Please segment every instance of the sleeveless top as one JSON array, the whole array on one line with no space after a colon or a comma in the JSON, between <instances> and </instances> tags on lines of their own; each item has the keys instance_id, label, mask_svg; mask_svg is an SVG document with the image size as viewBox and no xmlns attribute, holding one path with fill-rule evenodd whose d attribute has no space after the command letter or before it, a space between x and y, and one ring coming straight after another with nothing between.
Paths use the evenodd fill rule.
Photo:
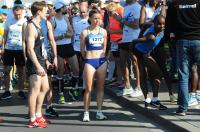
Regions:
<instances>
[{"instance_id":1,"label":"sleeveless top","mask_svg":"<svg viewBox=\"0 0 200 132\"><path fill-rule=\"evenodd\" d=\"M146 18L145 22L147 22L151 21L154 14L154 10L148 5L150 4L146 4L145 7L146 14Z\"/></svg>"},{"instance_id":2,"label":"sleeveless top","mask_svg":"<svg viewBox=\"0 0 200 132\"><path fill-rule=\"evenodd\" d=\"M37 31L38 34L36 40L35 39L34 51L39 62L44 68L45 66L45 60L43 54L44 48L44 44L43 46L44 39L41 29L36 26L34 22L30 21L29 23L32 23L35 27ZM28 55L27 62L29 65L33 65L33 63L29 56Z\"/></svg>"},{"instance_id":3,"label":"sleeveless top","mask_svg":"<svg viewBox=\"0 0 200 132\"><path fill-rule=\"evenodd\" d=\"M155 40L153 41L149 41L145 43L139 43L135 45L135 48L142 53L147 54L151 52L159 43L162 38L163 38L164 34L163 30L160 34L158 34L156 33L155 28L156 27L152 26L151 27L147 29L147 30L144 34L144 36L147 36L149 34L154 34L155 36Z\"/></svg>"},{"instance_id":4,"label":"sleeveless top","mask_svg":"<svg viewBox=\"0 0 200 132\"><path fill-rule=\"evenodd\" d=\"M7 21L5 25L5 27L8 32L8 34L6 42L5 49L12 50L22 50L22 28L23 24L26 20L23 18L22 18L18 20L14 19L12 21L10 20Z\"/></svg>"},{"instance_id":5,"label":"sleeveless top","mask_svg":"<svg viewBox=\"0 0 200 132\"><path fill-rule=\"evenodd\" d=\"M64 17L63 15L61 19L61 20L56 19L55 15L53 18L52 16L53 21L55 25L53 28L54 30L54 36L59 36L67 32L68 30L68 25L65 18ZM61 40L57 40L56 43L58 45L72 44L71 43L71 38L65 38Z\"/></svg>"},{"instance_id":6,"label":"sleeveless top","mask_svg":"<svg viewBox=\"0 0 200 132\"><path fill-rule=\"evenodd\" d=\"M91 33L89 29L87 29L88 33L88 34L85 40L86 48L87 51L98 50L102 50L103 48L104 37L102 31L101 27L100 29L99 27L99 32L100 33L96 34Z\"/></svg>"}]
</instances>

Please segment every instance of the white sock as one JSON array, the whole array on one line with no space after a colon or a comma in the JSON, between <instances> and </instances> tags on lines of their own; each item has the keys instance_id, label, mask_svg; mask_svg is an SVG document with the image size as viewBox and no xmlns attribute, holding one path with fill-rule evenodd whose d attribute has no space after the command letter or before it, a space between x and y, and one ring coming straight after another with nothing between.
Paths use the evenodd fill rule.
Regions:
<instances>
[{"instance_id":1,"label":"white sock","mask_svg":"<svg viewBox=\"0 0 200 132\"><path fill-rule=\"evenodd\" d=\"M87 111L85 111L84 114L88 114L89 116L89 112Z\"/></svg>"},{"instance_id":2,"label":"white sock","mask_svg":"<svg viewBox=\"0 0 200 132\"><path fill-rule=\"evenodd\" d=\"M189 93L191 94L191 97L195 97L196 95L196 93L194 92Z\"/></svg>"},{"instance_id":3,"label":"white sock","mask_svg":"<svg viewBox=\"0 0 200 132\"><path fill-rule=\"evenodd\" d=\"M115 68L115 61L110 61L108 65L109 72L108 73L108 80L112 80Z\"/></svg>"},{"instance_id":4,"label":"white sock","mask_svg":"<svg viewBox=\"0 0 200 132\"><path fill-rule=\"evenodd\" d=\"M149 97L145 99L145 102L150 103L151 101L151 97L150 99Z\"/></svg>"},{"instance_id":5,"label":"white sock","mask_svg":"<svg viewBox=\"0 0 200 132\"><path fill-rule=\"evenodd\" d=\"M36 119L36 117L34 117L29 119L31 120L29 121L34 122Z\"/></svg>"},{"instance_id":6,"label":"white sock","mask_svg":"<svg viewBox=\"0 0 200 132\"><path fill-rule=\"evenodd\" d=\"M153 97L152 100L152 102L154 102L158 101L158 97Z\"/></svg>"},{"instance_id":7,"label":"white sock","mask_svg":"<svg viewBox=\"0 0 200 132\"><path fill-rule=\"evenodd\" d=\"M42 115L42 113L36 113L36 117L41 117Z\"/></svg>"},{"instance_id":8,"label":"white sock","mask_svg":"<svg viewBox=\"0 0 200 132\"><path fill-rule=\"evenodd\" d=\"M200 90L196 90L196 95L199 96L200 96Z\"/></svg>"}]
</instances>

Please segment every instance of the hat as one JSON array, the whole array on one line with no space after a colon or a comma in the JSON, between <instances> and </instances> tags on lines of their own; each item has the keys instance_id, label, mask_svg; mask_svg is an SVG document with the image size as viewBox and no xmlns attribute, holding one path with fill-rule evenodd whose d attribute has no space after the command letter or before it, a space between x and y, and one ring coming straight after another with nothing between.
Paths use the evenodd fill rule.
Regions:
<instances>
[{"instance_id":1,"label":"hat","mask_svg":"<svg viewBox=\"0 0 200 132\"><path fill-rule=\"evenodd\" d=\"M23 8L23 5L21 0L15 0L14 4L14 8L18 7Z\"/></svg>"},{"instance_id":2,"label":"hat","mask_svg":"<svg viewBox=\"0 0 200 132\"><path fill-rule=\"evenodd\" d=\"M121 2L121 0L110 0L113 2Z\"/></svg>"},{"instance_id":3,"label":"hat","mask_svg":"<svg viewBox=\"0 0 200 132\"><path fill-rule=\"evenodd\" d=\"M64 8L64 4L60 2L56 2L54 6L54 9L57 10L62 8L63 6Z\"/></svg>"},{"instance_id":4,"label":"hat","mask_svg":"<svg viewBox=\"0 0 200 132\"><path fill-rule=\"evenodd\" d=\"M65 5L65 6L69 6L70 4L70 0L56 0L55 4L56 3L59 2Z\"/></svg>"},{"instance_id":5,"label":"hat","mask_svg":"<svg viewBox=\"0 0 200 132\"><path fill-rule=\"evenodd\" d=\"M47 0L46 3L48 5L53 5L53 2L51 0Z\"/></svg>"}]
</instances>

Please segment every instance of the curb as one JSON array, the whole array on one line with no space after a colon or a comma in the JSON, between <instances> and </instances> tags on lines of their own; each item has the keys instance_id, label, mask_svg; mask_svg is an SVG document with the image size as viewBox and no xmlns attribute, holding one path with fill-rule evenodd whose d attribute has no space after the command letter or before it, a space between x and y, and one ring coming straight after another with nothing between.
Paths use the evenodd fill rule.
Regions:
<instances>
[{"instance_id":1,"label":"curb","mask_svg":"<svg viewBox=\"0 0 200 132\"><path fill-rule=\"evenodd\" d=\"M105 93L110 96L111 96L114 101L116 101L116 103L132 112L136 112L142 115L143 115L149 119L165 128L170 131L174 131L189 132L188 130L175 124L170 121L165 119L157 114L156 114L150 110L148 109L144 109L146 108L142 107L133 101L131 101L123 97L119 97L115 95L117 94L109 88L108 87L104 87L106 88Z\"/></svg>"}]
</instances>

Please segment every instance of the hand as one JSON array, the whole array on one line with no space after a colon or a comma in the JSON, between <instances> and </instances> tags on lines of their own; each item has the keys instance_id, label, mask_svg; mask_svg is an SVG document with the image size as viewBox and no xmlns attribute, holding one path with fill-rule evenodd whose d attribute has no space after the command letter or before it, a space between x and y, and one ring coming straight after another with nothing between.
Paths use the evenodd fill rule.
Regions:
<instances>
[{"instance_id":1,"label":"hand","mask_svg":"<svg viewBox=\"0 0 200 132\"><path fill-rule=\"evenodd\" d=\"M53 64L54 68L55 66L56 72L58 69L58 62L57 57L54 57Z\"/></svg>"},{"instance_id":2,"label":"hand","mask_svg":"<svg viewBox=\"0 0 200 132\"><path fill-rule=\"evenodd\" d=\"M54 66L47 60L46 59L46 63L47 69L53 69Z\"/></svg>"},{"instance_id":3,"label":"hand","mask_svg":"<svg viewBox=\"0 0 200 132\"><path fill-rule=\"evenodd\" d=\"M40 65L41 66L37 67L37 72L39 76L45 76L46 73L45 72L44 68Z\"/></svg>"},{"instance_id":4,"label":"hand","mask_svg":"<svg viewBox=\"0 0 200 132\"><path fill-rule=\"evenodd\" d=\"M117 20L120 21L122 20L122 18L119 14L115 13L111 15Z\"/></svg>"}]
</instances>

